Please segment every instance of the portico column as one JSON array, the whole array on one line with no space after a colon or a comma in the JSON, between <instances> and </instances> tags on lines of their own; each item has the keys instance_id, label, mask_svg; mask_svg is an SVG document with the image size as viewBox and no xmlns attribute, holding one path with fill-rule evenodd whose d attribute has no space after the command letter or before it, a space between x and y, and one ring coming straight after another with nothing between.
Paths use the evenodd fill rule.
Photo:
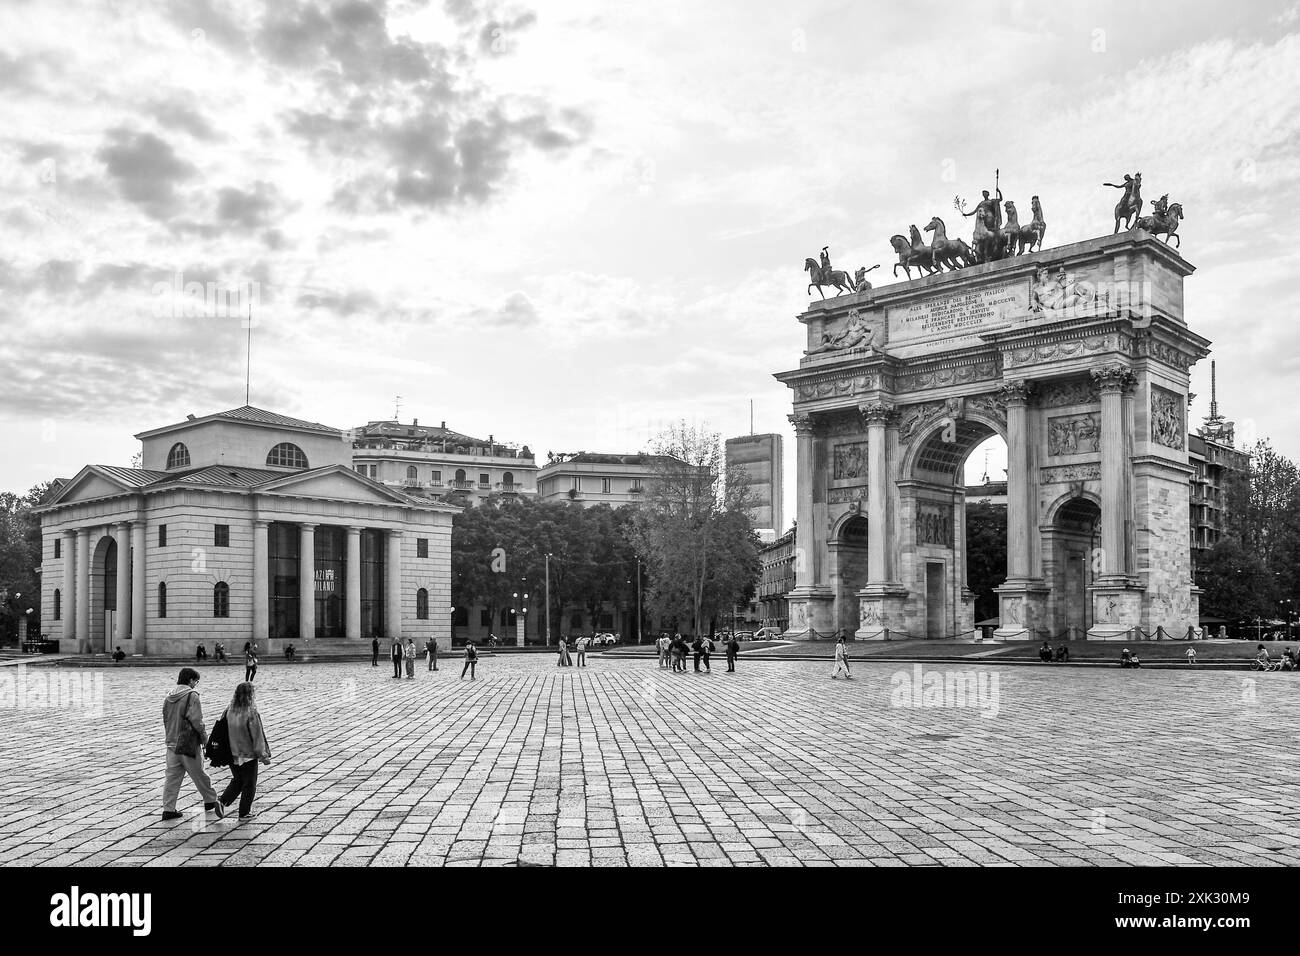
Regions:
<instances>
[{"instance_id":1,"label":"portico column","mask_svg":"<svg viewBox=\"0 0 1300 956\"><path fill-rule=\"evenodd\" d=\"M386 535L387 552L385 565L386 587L385 621L390 639L400 639L402 635L402 563L401 550L403 533L399 530L389 530Z\"/></svg>"},{"instance_id":2,"label":"portico column","mask_svg":"<svg viewBox=\"0 0 1300 956\"><path fill-rule=\"evenodd\" d=\"M268 639L270 626L269 561L269 521L264 519L254 519L253 526L252 637L254 641Z\"/></svg>"},{"instance_id":3,"label":"portico column","mask_svg":"<svg viewBox=\"0 0 1300 956\"><path fill-rule=\"evenodd\" d=\"M1033 383L1025 380L1013 380L1000 387L1007 403L1008 480L1007 485L1008 515L1008 582L1024 582L1030 578L1030 549L1031 519L1030 499L1036 483L1031 481L1028 418L1028 405L1033 393Z\"/></svg>"},{"instance_id":4,"label":"portico column","mask_svg":"<svg viewBox=\"0 0 1300 956\"><path fill-rule=\"evenodd\" d=\"M131 622L130 635L133 641L133 652L146 653L146 524L144 520L137 520L132 523L131 532Z\"/></svg>"},{"instance_id":5,"label":"portico column","mask_svg":"<svg viewBox=\"0 0 1300 956\"><path fill-rule=\"evenodd\" d=\"M314 536L315 524L302 523L300 527L299 588L299 635L302 640L309 641L315 638L315 589Z\"/></svg>"},{"instance_id":6,"label":"portico column","mask_svg":"<svg viewBox=\"0 0 1300 956\"><path fill-rule=\"evenodd\" d=\"M131 598L130 523L125 521L116 523L114 534L117 553L116 598L116 610L114 618L114 631L111 637L114 647L130 638ZM106 642L111 638L106 634Z\"/></svg>"},{"instance_id":7,"label":"portico column","mask_svg":"<svg viewBox=\"0 0 1300 956\"><path fill-rule=\"evenodd\" d=\"M347 561L345 573L346 585L345 605L346 609L346 639L357 640L361 638L361 527L349 526L347 530Z\"/></svg>"},{"instance_id":8,"label":"portico column","mask_svg":"<svg viewBox=\"0 0 1300 956\"><path fill-rule=\"evenodd\" d=\"M1124 393L1133 383L1132 373L1122 366L1112 365L1093 370L1091 374L1099 389L1101 402L1101 538L1103 575L1123 576L1128 574L1124 523L1127 512L1126 476L1127 464L1125 460L1123 406Z\"/></svg>"},{"instance_id":9,"label":"portico column","mask_svg":"<svg viewBox=\"0 0 1300 956\"><path fill-rule=\"evenodd\" d=\"M77 610L80 596L77 584L77 535L75 531L67 530L62 533L62 546L63 577L61 601L61 649L66 653L71 652L72 642L76 637Z\"/></svg>"},{"instance_id":10,"label":"portico column","mask_svg":"<svg viewBox=\"0 0 1300 956\"><path fill-rule=\"evenodd\" d=\"M895 406L887 403L873 403L858 406L867 424L868 456L868 486L867 509L868 531L868 584L884 584L889 578L887 512L889 470L886 443L887 439L886 426Z\"/></svg>"},{"instance_id":11,"label":"portico column","mask_svg":"<svg viewBox=\"0 0 1300 956\"><path fill-rule=\"evenodd\" d=\"M83 528L77 531L76 586L77 594L75 627L78 653L90 652L90 615L91 609L90 576L90 565L91 561L90 546L91 529Z\"/></svg>"},{"instance_id":12,"label":"portico column","mask_svg":"<svg viewBox=\"0 0 1300 956\"><path fill-rule=\"evenodd\" d=\"M813 503L814 471L814 428L811 416L805 414L789 416L795 428L797 443L797 491L795 557L795 588L813 587L817 582L817 550L814 533Z\"/></svg>"}]
</instances>

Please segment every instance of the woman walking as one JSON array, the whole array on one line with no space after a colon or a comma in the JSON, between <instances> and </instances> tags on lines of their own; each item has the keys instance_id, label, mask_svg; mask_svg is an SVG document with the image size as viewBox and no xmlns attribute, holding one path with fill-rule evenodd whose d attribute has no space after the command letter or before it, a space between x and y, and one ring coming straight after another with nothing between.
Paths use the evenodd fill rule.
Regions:
<instances>
[{"instance_id":1,"label":"woman walking","mask_svg":"<svg viewBox=\"0 0 1300 956\"><path fill-rule=\"evenodd\" d=\"M405 666L407 679L414 679L415 671L416 649L412 638L408 638L404 651Z\"/></svg>"},{"instance_id":2,"label":"woman walking","mask_svg":"<svg viewBox=\"0 0 1300 956\"><path fill-rule=\"evenodd\" d=\"M256 790L259 763L271 764L271 752L267 742L259 713L254 702L254 685L247 681L237 685L232 701L225 714L229 732L232 778L219 800L226 808L239 798L239 819L245 819L253 815L251 810Z\"/></svg>"},{"instance_id":3,"label":"woman walking","mask_svg":"<svg viewBox=\"0 0 1300 956\"><path fill-rule=\"evenodd\" d=\"M571 666L571 659L566 640L561 636L558 643L558 655L557 666L564 667Z\"/></svg>"},{"instance_id":4,"label":"woman walking","mask_svg":"<svg viewBox=\"0 0 1300 956\"><path fill-rule=\"evenodd\" d=\"M246 670L245 681L250 683L254 680L257 670L258 664L258 660L255 648L252 642L246 642L245 649L245 658Z\"/></svg>"}]
</instances>

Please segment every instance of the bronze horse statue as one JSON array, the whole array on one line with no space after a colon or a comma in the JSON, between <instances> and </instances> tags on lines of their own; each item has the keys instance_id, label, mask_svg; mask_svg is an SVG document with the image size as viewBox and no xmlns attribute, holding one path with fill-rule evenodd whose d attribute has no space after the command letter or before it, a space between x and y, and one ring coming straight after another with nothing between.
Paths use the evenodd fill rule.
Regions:
<instances>
[{"instance_id":1,"label":"bronze horse statue","mask_svg":"<svg viewBox=\"0 0 1300 956\"><path fill-rule=\"evenodd\" d=\"M937 266L943 265L952 270L973 264L975 260L974 254L968 245L960 238L953 240L947 237L945 224L941 218L934 216L925 228L927 232L934 232L934 236L931 251L932 262Z\"/></svg>"},{"instance_id":2,"label":"bronze horse statue","mask_svg":"<svg viewBox=\"0 0 1300 956\"><path fill-rule=\"evenodd\" d=\"M890 240L892 247L899 257L899 261L894 266L894 274L896 278L898 267L902 265L910 281L910 269L914 264L923 275L932 274L937 271L933 264L931 249L922 242L917 228L914 224L911 228L913 236L912 241L900 234L893 235Z\"/></svg>"},{"instance_id":3,"label":"bronze horse statue","mask_svg":"<svg viewBox=\"0 0 1300 956\"><path fill-rule=\"evenodd\" d=\"M1158 215L1139 217L1135 222L1133 228L1148 231L1153 237L1163 235L1167 245L1172 237L1175 241L1176 249L1181 247L1180 238L1177 234L1178 222L1184 218L1182 207L1180 203L1171 203L1168 208L1167 214L1162 217Z\"/></svg>"},{"instance_id":4,"label":"bronze horse statue","mask_svg":"<svg viewBox=\"0 0 1300 956\"><path fill-rule=\"evenodd\" d=\"M1020 227L1015 237L1018 243L1018 248L1015 254L1023 254L1027 249L1033 253L1035 244L1041 252L1043 238L1045 234L1045 222L1041 205L1038 196L1034 195L1031 200L1033 218L1028 226Z\"/></svg>"},{"instance_id":5,"label":"bronze horse statue","mask_svg":"<svg viewBox=\"0 0 1300 956\"><path fill-rule=\"evenodd\" d=\"M1006 253L1007 246L1006 231L998 227L991 212L987 212L982 215L977 216L971 245L977 264L1000 260Z\"/></svg>"},{"instance_id":6,"label":"bronze horse statue","mask_svg":"<svg viewBox=\"0 0 1300 956\"><path fill-rule=\"evenodd\" d=\"M824 273L822 268L818 262L812 258L806 258L804 268L810 275L810 283L807 290L810 294L812 288L816 286L824 299L825 295L822 289L822 285L829 285L837 290L837 294L854 291L854 285L848 273L841 270L830 270Z\"/></svg>"},{"instance_id":7,"label":"bronze horse statue","mask_svg":"<svg viewBox=\"0 0 1300 956\"><path fill-rule=\"evenodd\" d=\"M1141 195L1141 186L1142 174L1138 171L1129 183L1123 184L1103 183L1107 186L1126 189L1124 194L1115 207L1114 212L1115 226L1113 234L1117 234L1122 220L1126 229L1130 228L1130 221L1140 216L1143 202Z\"/></svg>"}]
</instances>

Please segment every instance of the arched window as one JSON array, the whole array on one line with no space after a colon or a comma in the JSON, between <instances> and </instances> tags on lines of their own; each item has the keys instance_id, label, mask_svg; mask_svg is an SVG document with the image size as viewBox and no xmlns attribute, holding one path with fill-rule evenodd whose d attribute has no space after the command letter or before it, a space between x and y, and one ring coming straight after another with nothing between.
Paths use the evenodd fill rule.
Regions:
<instances>
[{"instance_id":1,"label":"arched window","mask_svg":"<svg viewBox=\"0 0 1300 956\"><path fill-rule=\"evenodd\" d=\"M464 469L457 469L455 473L455 481L459 483L460 482L464 482L466 479L466 473Z\"/></svg>"},{"instance_id":2,"label":"arched window","mask_svg":"<svg viewBox=\"0 0 1300 956\"><path fill-rule=\"evenodd\" d=\"M417 482L417 478L418 474L416 466L412 465L407 467L406 472L406 479L408 484L413 485Z\"/></svg>"},{"instance_id":3,"label":"arched window","mask_svg":"<svg viewBox=\"0 0 1300 956\"><path fill-rule=\"evenodd\" d=\"M513 488L514 484L513 473L508 471L503 474L503 488L507 490Z\"/></svg>"},{"instance_id":4,"label":"arched window","mask_svg":"<svg viewBox=\"0 0 1300 956\"><path fill-rule=\"evenodd\" d=\"M229 618L229 585L225 582L219 582L214 586L213 593L213 616L216 618Z\"/></svg>"},{"instance_id":5,"label":"arched window","mask_svg":"<svg viewBox=\"0 0 1300 956\"><path fill-rule=\"evenodd\" d=\"M428 593L426 589L421 588L417 590L416 601L416 616L417 620L428 620Z\"/></svg>"},{"instance_id":6,"label":"arched window","mask_svg":"<svg viewBox=\"0 0 1300 956\"><path fill-rule=\"evenodd\" d=\"M269 466L299 468L305 469L309 467L307 458L303 452L297 445L287 442L282 442L271 449L265 462Z\"/></svg>"},{"instance_id":7,"label":"arched window","mask_svg":"<svg viewBox=\"0 0 1300 956\"><path fill-rule=\"evenodd\" d=\"M167 587L165 583L160 582L158 586L158 618L167 618Z\"/></svg>"},{"instance_id":8,"label":"arched window","mask_svg":"<svg viewBox=\"0 0 1300 956\"><path fill-rule=\"evenodd\" d=\"M60 589L55 589L53 593L53 620L61 620L61 594Z\"/></svg>"},{"instance_id":9,"label":"arched window","mask_svg":"<svg viewBox=\"0 0 1300 956\"><path fill-rule=\"evenodd\" d=\"M168 454L166 466L168 470L175 468L185 467L189 467L191 463L189 452L185 444L178 442L172 446Z\"/></svg>"}]
</instances>

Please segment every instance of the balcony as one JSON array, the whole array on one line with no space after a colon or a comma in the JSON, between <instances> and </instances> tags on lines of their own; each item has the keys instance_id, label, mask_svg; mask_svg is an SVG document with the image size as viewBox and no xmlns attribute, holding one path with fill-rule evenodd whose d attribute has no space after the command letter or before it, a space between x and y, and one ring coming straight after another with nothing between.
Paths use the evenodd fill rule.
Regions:
<instances>
[{"instance_id":1,"label":"balcony","mask_svg":"<svg viewBox=\"0 0 1300 956\"><path fill-rule=\"evenodd\" d=\"M478 482L476 487L480 490L491 490L491 482Z\"/></svg>"},{"instance_id":2,"label":"balcony","mask_svg":"<svg viewBox=\"0 0 1300 956\"><path fill-rule=\"evenodd\" d=\"M472 490L475 486L475 482L467 480L452 480L448 483L451 488L458 490Z\"/></svg>"}]
</instances>

